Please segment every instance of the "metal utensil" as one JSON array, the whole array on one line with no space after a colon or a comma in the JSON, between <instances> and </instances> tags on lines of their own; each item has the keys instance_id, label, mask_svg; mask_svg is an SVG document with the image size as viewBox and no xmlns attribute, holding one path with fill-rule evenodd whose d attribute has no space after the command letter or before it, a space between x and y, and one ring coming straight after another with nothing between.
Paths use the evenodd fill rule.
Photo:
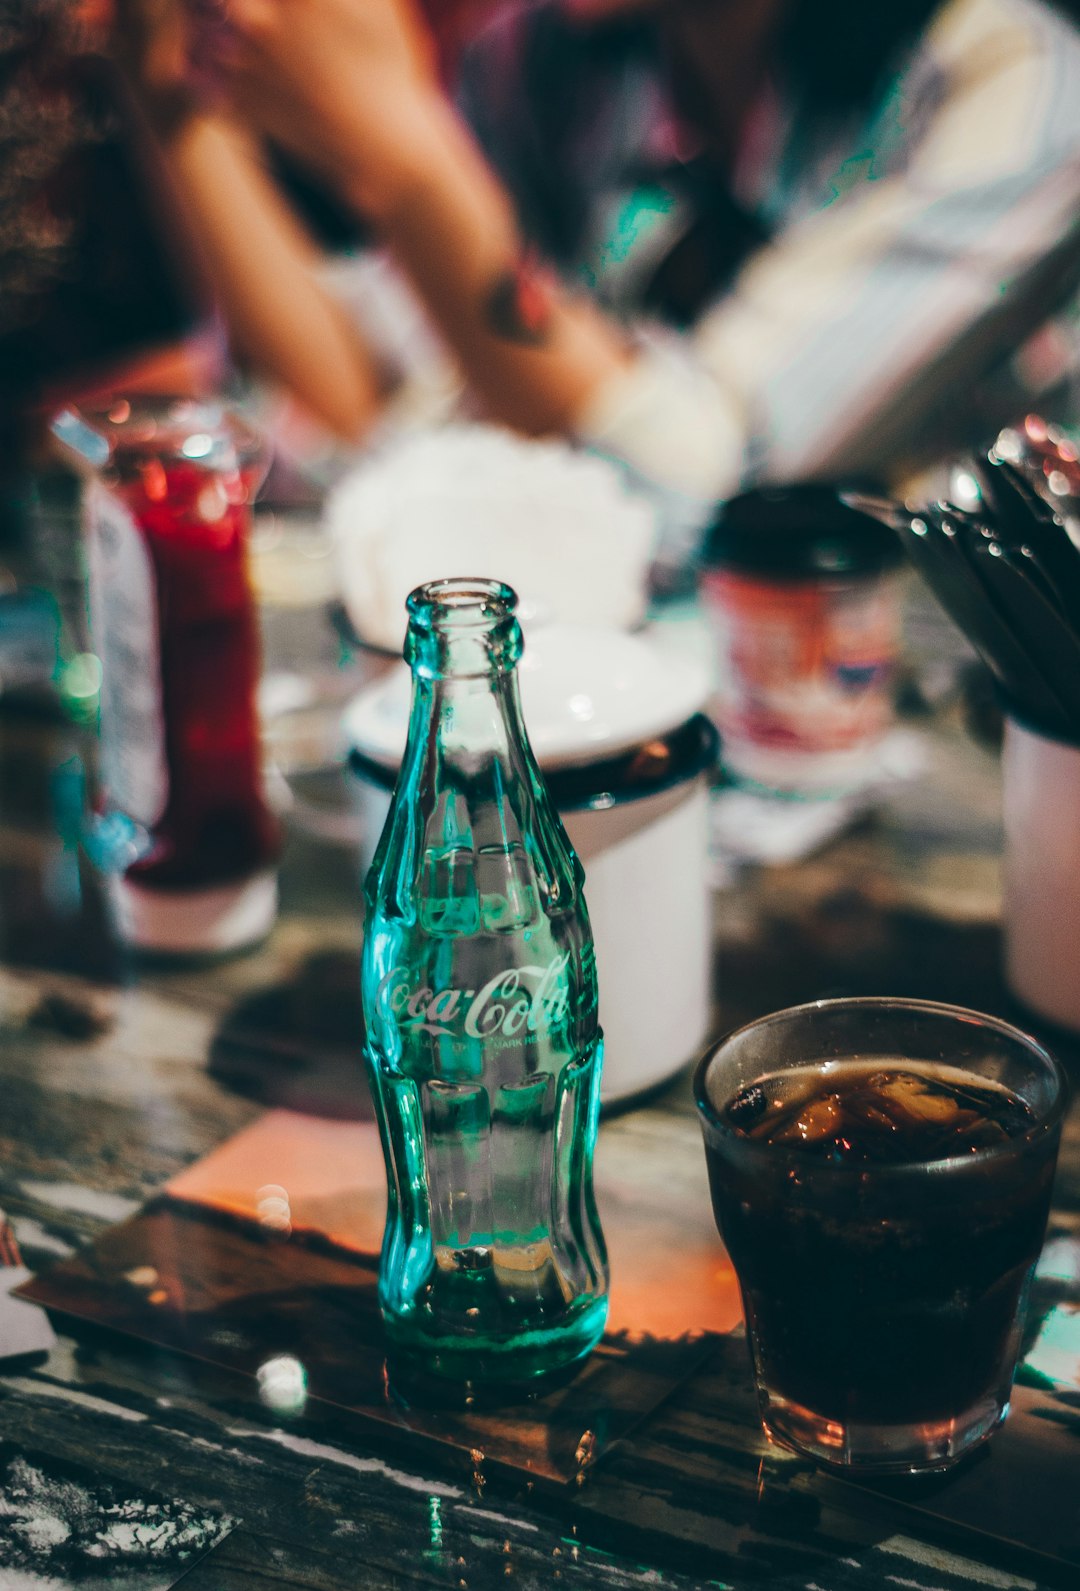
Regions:
<instances>
[{"instance_id":1,"label":"metal utensil","mask_svg":"<svg viewBox=\"0 0 1080 1591\"><path fill-rule=\"evenodd\" d=\"M950 616L971 642L1007 696L1043 722L1064 725L1069 713L1054 685L1017 639L999 605L979 577L960 538L960 527L939 504L894 524L912 560Z\"/></svg>"},{"instance_id":2,"label":"metal utensil","mask_svg":"<svg viewBox=\"0 0 1080 1591\"><path fill-rule=\"evenodd\" d=\"M974 546L990 542L1009 553L1010 558L1019 560L1044 597L1056 610L1067 624L1072 621L1064 608L1058 590L1043 564L1041 557L1029 541L1014 544L1006 538L996 523L971 511L960 509L951 504L939 506L952 524L965 527Z\"/></svg>"},{"instance_id":3,"label":"metal utensil","mask_svg":"<svg viewBox=\"0 0 1080 1591\"><path fill-rule=\"evenodd\" d=\"M991 600L995 601L1015 641L1049 684L1066 711L1072 730L1080 732L1080 639L1048 591L1038 569L1018 551L991 539L975 535L966 524L959 532L971 561ZM1023 697L1018 705L1028 706Z\"/></svg>"},{"instance_id":4,"label":"metal utensil","mask_svg":"<svg viewBox=\"0 0 1080 1591\"><path fill-rule=\"evenodd\" d=\"M1071 622L1080 628L1080 553L1070 540L1067 528L1020 469L991 452L985 460L976 460L972 468L990 508L995 533L1008 545L1030 547L1053 591L1058 605Z\"/></svg>"},{"instance_id":5,"label":"metal utensil","mask_svg":"<svg viewBox=\"0 0 1080 1591\"><path fill-rule=\"evenodd\" d=\"M1037 415L1029 415L1019 426L1003 428L995 441L992 452L998 458L1015 464L1036 491L1062 521L1073 545L1080 547L1080 450L1074 440L1058 427L1047 422Z\"/></svg>"},{"instance_id":6,"label":"metal utensil","mask_svg":"<svg viewBox=\"0 0 1080 1591\"><path fill-rule=\"evenodd\" d=\"M913 509L901 501L854 490L839 492L839 499L846 507L875 519L894 531L903 532L910 523Z\"/></svg>"}]
</instances>

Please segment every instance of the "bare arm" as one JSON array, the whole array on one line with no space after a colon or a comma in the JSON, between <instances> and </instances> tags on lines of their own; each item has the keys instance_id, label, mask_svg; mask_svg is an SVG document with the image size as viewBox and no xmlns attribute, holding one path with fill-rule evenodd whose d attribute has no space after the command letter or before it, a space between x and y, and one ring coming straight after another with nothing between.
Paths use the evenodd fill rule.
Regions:
<instances>
[{"instance_id":1,"label":"bare arm","mask_svg":"<svg viewBox=\"0 0 1080 1591\"><path fill-rule=\"evenodd\" d=\"M592 392L631 360L620 331L606 322L585 299L569 297L524 251L510 204L454 111L432 98L415 107L410 158L388 173L386 184L373 198L371 182L362 182L358 194L347 170L338 173L342 191L371 208L382 238L419 293L449 346L455 351L473 387L492 415L533 434L570 431Z\"/></svg>"},{"instance_id":2,"label":"bare arm","mask_svg":"<svg viewBox=\"0 0 1080 1591\"><path fill-rule=\"evenodd\" d=\"M199 115L186 122L166 144L166 159L189 216L228 327L234 353L242 364L288 389L303 406L333 432L347 439L358 437L375 418L386 392L386 379L346 312L317 279L320 255L262 167L258 149L245 134L221 118Z\"/></svg>"},{"instance_id":3,"label":"bare arm","mask_svg":"<svg viewBox=\"0 0 1080 1591\"><path fill-rule=\"evenodd\" d=\"M1059 298L1068 272L1076 276L1080 46L1071 28L1039 13L971 3L943 8L894 107L905 156L883 173L871 157L838 169L842 198L781 232L677 350L627 346L620 329L528 268L506 197L467 133L409 52L416 22L407 0L231 0L245 39L253 113L272 112L278 133L376 223L493 414L525 429L569 431L632 463L644 476L702 502L726 494L742 479L748 455L766 479L884 470L942 438L922 434L930 395L942 414L966 401L968 387L1034 325L1049 286ZM928 107L921 88L929 64L947 93Z\"/></svg>"},{"instance_id":4,"label":"bare arm","mask_svg":"<svg viewBox=\"0 0 1080 1591\"><path fill-rule=\"evenodd\" d=\"M407 0L235 0L230 12L241 31L244 53L237 81L239 99L252 122L318 169L335 190L373 223L463 366L472 386L492 414L526 431L568 431L590 393L631 361L621 334L586 303L566 296L525 257L509 200L434 78L425 34Z\"/></svg>"},{"instance_id":5,"label":"bare arm","mask_svg":"<svg viewBox=\"0 0 1080 1591\"><path fill-rule=\"evenodd\" d=\"M205 27L195 25L195 12L182 0L118 0L110 46L158 136L159 147L226 324L231 348L238 362L291 392L300 405L332 432L352 440L376 418L388 381L349 315L319 280L320 253L264 169L259 144L243 127L203 104L208 91L216 99L214 78L207 76Z\"/></svg>"}]
</instances>

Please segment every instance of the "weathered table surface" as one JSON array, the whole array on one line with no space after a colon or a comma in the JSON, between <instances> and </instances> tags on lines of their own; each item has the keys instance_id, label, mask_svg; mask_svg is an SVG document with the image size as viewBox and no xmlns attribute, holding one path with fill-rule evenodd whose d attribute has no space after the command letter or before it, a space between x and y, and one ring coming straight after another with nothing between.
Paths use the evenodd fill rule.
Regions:
<instances>
[{"instance_id":1,"label":"weathered table surface","mask_svg":"<svg viewBox=\"0 0 1080 1591\"><path fill-rule=\"evenodd\" d=\"M748 1407L742 1353L722 1352L594 1470L584 1485L561 1496L409 1462L360 1444L326 1414L289 1423L238 1398L229 1382L169 1354L62 1336L45 1363L0 1370L0 1587L246 1588L574 1586L597 1587L783 1586L838 1591L1076 1583L1046 1564L1012 1558L987 1539L944 1533L888 1499L868 1496L853 1506L851 1488L761 1444ZM317 1034L342 973L356 965L360 933L357 885L347 848L291 822L282 870L282 921L259 951L206 969L135 968L116 954L101 917L93 879L57 810L80 738L71 729L0 713L0 1199L32 1269L69 1252L141 1206L163 1182L259 1115L262 1102L224 1083L207 1064L212 1042L239 1006L271 988L288 991ZM768 1010L824 994L889 992L941 999L1012 1014L999 975L1000 841L996 758L949 721L928 730L929 772L889 797L875 815L803 863L749 870L716 893L716 1031ZM632 1155L646 1202L650 1184L684 1178L689 1201L705 1192L698 1136L685 1075L655 1101L603 1124L600 1153ZM1080 1119L1073 1111L1060 1166L1052 1235L1080 1237ZM1080 1445L1074 1429L1062 1464L1062 1507L1077 1508ZM88 998L106 1023L100 1033L70 1032Z\"/></svg>"}]
</instances>

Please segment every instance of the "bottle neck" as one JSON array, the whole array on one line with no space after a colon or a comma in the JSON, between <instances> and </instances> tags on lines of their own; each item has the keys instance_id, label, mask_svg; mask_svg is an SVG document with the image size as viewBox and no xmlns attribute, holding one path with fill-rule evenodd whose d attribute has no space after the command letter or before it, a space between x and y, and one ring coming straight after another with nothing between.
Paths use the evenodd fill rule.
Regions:
<instances>
[{"instance_id":1,"label":"bottle neck","mask_svg":"<svg viewBox=\"0 0 1080 1591\"><path fill-rule=\"evenodd\" d=\"M414 912L416 894L436 888L432 880L454 855L454 884L440 883L443 894L462 888L481 889L474 876L476 868L509 867L514 879L524 867L547 916L580 907L580 868L567 841L528 742L520 705L516 667L523 641L514 613L514 593L493 581L438 581L420 589L409 598L410 624L404 652L413 672L413 696L407 743L392 810L369 876L369 899L405 921Z\"/></svg>"},{"instance_id":2,"label":"bottle neck","mask_svg":"<svg viewBox=\"0 0 1080 1591\"><path fill-rule=\"evenodd\" d=\"M517 686L516 665L522 651L522 637L514 612L514 594L494 581L440 581L421 588L409 598L410 624L404 653L415 677L409 740L413 755L433 755L436 743L439 762L471 764L486 760L518 762L527 754Z\"/></svg>"}]
</instances>

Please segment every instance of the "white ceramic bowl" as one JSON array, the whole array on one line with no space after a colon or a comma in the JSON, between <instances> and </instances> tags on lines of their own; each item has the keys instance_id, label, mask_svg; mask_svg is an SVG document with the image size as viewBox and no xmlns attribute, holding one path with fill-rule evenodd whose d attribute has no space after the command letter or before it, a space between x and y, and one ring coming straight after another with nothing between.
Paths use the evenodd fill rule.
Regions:
<instances>
[{"instance_id":1,"label":"white ceramic bowl","mask_svg":"<svg viewBox=\"0 0 1080 1591\"><path fill-rule=\"evenodd\" d=\"M625 751L675 727L703 707L709 696L709 678L702 662L652 643L647 637L610 629L551 623L530 631L518 669L523 712L532 748L541 765L549 768L589 762ZM379 761L396 766L404 752L412 687L411 672L403 662L393 666L351 703L344 718L347 743Z\"/></svg>"},{"instance_id":2,"label":"white ceramic bowl","mask_svg":"<svg viewBox=\"0 0 1080 1591\"><path fill-rule=\"evenodd\" d=\"M477 569L502 580L519 593L521 622L556 620L632 628L644 619L648 567L656 534L656 509L644 495L630 490L612 463L555 440L529 440L493 426L460 424L404 435L365 459L337 485L326 503L325 525L336 550L343 602L356 634L368 645L400 655L406 624L404 603L409 591L426 581Z\"/></svg>"}]
</instances>

